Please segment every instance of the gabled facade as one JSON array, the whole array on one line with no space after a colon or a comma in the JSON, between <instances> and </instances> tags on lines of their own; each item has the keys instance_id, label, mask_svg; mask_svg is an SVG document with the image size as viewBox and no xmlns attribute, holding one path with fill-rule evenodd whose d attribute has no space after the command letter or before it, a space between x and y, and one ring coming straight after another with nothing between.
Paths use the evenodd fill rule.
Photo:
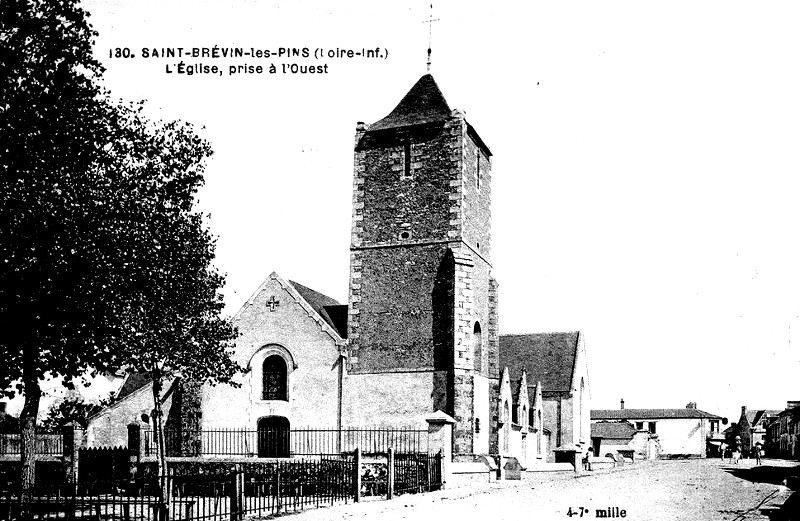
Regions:
<instances>
[{"instance_id":1,"label":"gabled facade","mask_svg":"<svg viewBox=\"0 0 800 521\"><path fill-rule=\"evenodd\" d=\"M180 429L182 442L192 447L190 454L206 454L214 452L205 445L213 441L200 438L200 432L238 429L247 431L286 430L296 427L336 428L341 426L341 405L347 307L328 297L295 282L287 281L273 272L256 290L232 319L239 332L234 351L234 358L246 371L233 379L237 385L195 385L177 380L164 386L163 406L168 428ZM87 434L90 445L125 445L127 441L127 424L148 421L153 407L152 386L147 378L133 374L127 377L118 401L91 418ZM252 455L264 455L261 450L254 441Z\"/></svg>"},{"instance_id":2,"label":"gabled facade","mask_svg":"<svg viewBox=\"0 0 800 521\"><path fill-rule=\"evenodd\" d=\"M546 441L542 427L543 417L541 390L539 385L529 386L526 373L523 369L521 376L513 381L508 368L504 368L501 378L498 404L497 408L500 412L497 423L499 446L499 454L501 458L501 468L503 459L513 458L518 461L523 470L544 462L546 451Z\"/></svg>"},{"instance_id":3,"label":"gabled facade","mask_svg":"<svg viewBox=\"0 0 800 521\"><path fill-rule=\"evenodd\" d=\"M544 428L550 432L550 445L547 449L546 461L553 462L560 461L561 455L571 452L587 453L590 446L590 387L583 335L577 332L545 333L521 335L500 335L500 365L514 372L526 371L528 382L538 382L540 386L544 424Z\"/></svg>"},{"instance_id":4,"label":"gabled facade","mask_svg":"<svg viewBox=\"0 0 800 521\"><path fill-rule=\"evenodd\" d=\"M763 447L766 445L767 441L766 425L771 419L776 418L781 411L777 410L764 410L758 409L748 410L747 406L742 406L742 411L737 426L737 434L741 437L742 449L745 453L749 454L758 443Z\"/></svg>"},{"instance_id":5,"label":"gabled facade","mask_svg":"<svg viewBox=\"0 0 800 521\"><path fill-rule=\"evenodd\" d=\"M202 429L207 430L231 427L255 430L270 422L287 426L335 428L340 425L342 372L342 365L345 342L340 331L344 331L343 306L334 300L297 283L286 281L273 272L258 288L234 317L233 321L240 334L236 342L234 358L246 371L235 379L240 387L225 385L203 386L201 403Z\"/></svg>"}]
</instances>

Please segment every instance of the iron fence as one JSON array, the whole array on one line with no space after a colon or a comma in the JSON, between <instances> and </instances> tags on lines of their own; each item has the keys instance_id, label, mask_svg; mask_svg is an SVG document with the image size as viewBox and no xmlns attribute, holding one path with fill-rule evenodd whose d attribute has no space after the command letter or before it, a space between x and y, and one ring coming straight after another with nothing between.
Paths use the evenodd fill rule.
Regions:
<instances>
[{"instance_id":1,"label":"iron fence","mask_svg":"<svg viewBox=\"0 0 800 521\"><path fill-rule=\"evenodd\" d=\"M386 453L389 449L404 453L425 453L428 447L428 430L402 429L322 429L304 428L300 429L270 429L254 430L232 429L204 430L189 430L185 429L165 430L165 445L167 454L171 456L251 456L277 458L342 454L360 448L364 454ZM158 453L154 431L145 431L145 456L154 456Z\"/></svg>"},{"instance_id":2,"label":"iron fence","mask_svg":"<svg viewBox=\"0 0 800 521\"><path fill-rule=\"evenodd\" d=\"M36 454L40 455L57 456L63 455L63 436L60 434L44 433L36 433ZM20 434L0 434L0 455L14 455L21 454L21 438Z\"/></svg>"},{"instance_id":3,"label":"iron fence","mask_svg":"<svg viewBox=\"0 0 800 521\"><path fill-rule=\"evenodd\" d=\"M410 453L406 454L396 454L394 458L394 486L393 491L397 494L427 492L440 489L442 484L441 467L442 453L434 455Z\"/></svg>"},{"instance_id":4,"label":"iron fence","mask_svg":"<svg viewBox=\"0 0 800 521\"><path fill-rule=\"evenodd\" d=\"M216 474L205 473L182 476L171 475L166 479L168 494L162 496L158 478L152 478L106 482L95 481L80 485L39 486L29 493L30 512L33 520L66 519L85 519L95 521L99 519L178 521L207 521L240 520L245 516L265 516L287 512L295 512L311 507L351 501L355 496L355 461L350 457L310 461L296 460L267 463L244 470L237 470ZM18 485L0 493L0 521L18 520L21 512L21 490Z\"/></svg>"}]
</instances>

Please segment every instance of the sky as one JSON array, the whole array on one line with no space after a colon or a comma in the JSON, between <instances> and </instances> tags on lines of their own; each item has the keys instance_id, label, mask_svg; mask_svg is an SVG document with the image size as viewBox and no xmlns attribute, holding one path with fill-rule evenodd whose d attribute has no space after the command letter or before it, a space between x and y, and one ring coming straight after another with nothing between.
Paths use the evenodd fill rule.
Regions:
<instances>
[{"instance_id":1,"label":"sky","mask_svg":"<svg viewBox=\"0 0 800 521\"><path fill-rule=\"evenodd\" d=\"M432 73L451 107L461 109L493 153L492 257L494 277L499 281L500 334L582 330L589 362L592 408L617 408L622 397L629 408L677 408L696 401L698 408L737 421L741 407L783 409L787 400L800 400L800 274L798 184L800 129L800 6L796 2L688 1L442 1L430 2L185 0L90 0L83 3L97 32L96 54L106 68L104 83L116 98L145 101L151 118L191 121L214 148L198 203L218 239L216 266L228 276L225 288L226 313L233 315L271 271L347 302L354 132L357 121L374 122L388 114L426 69L426 49L432 41ZM214 47L277 50L282 47L325 51L325 57L145 58L143 49ZM381 49L382 58L327 58L327 51ZM228 75L230 65L274 66L278 73ZM181 63L221 67L222 74L177 74ZM290 64L328 66L323 74L282 73Z\"/></svg>"}]
</instances>

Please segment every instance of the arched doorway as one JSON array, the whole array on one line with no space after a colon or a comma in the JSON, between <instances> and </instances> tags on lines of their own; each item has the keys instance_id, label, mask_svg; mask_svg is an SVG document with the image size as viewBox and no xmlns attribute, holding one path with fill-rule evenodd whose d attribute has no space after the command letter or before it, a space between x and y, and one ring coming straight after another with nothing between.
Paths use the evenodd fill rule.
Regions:
<instances>
[{"instance_id":1,"label":"arched doorway","mask_svg":"<svg viewBox=\"0 0 800 521\"><path fill-rule=\"evenodd\" d=\"M259 419L257 426L258 446L258 457L290 457L290 423L287 418L280 416L270 416Z\"/></svg>"}]
</instances>

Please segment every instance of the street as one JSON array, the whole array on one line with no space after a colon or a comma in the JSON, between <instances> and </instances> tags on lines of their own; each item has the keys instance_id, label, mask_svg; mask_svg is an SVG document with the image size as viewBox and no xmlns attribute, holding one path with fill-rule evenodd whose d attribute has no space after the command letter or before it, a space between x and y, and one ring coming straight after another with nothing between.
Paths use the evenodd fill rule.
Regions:
<instances>
[{"instance_id":1,"label":"street","mask_svg":"<svg viewBox=\"0 0 800 521\"><path fill-rule=\"evenodd\" d=\"M738 521L787 519L788 506L780 509L793 492L780 484L790 474L798 475L798 461L766 460L762 466L756 468L754 460L743 460L737 465L717 459L644 462L620 468L586 473L581 476L536 474L527 480L489 483L482 486L457 488L426 494L401 496L390 501L369 499L360 503L308 511L297 515L297 521L367 518L371 520L432 519L443 521L472 519L501 520L524 519L549 520L590 519L665 520L721 520Z\"/></svg>"}]
</instances>

